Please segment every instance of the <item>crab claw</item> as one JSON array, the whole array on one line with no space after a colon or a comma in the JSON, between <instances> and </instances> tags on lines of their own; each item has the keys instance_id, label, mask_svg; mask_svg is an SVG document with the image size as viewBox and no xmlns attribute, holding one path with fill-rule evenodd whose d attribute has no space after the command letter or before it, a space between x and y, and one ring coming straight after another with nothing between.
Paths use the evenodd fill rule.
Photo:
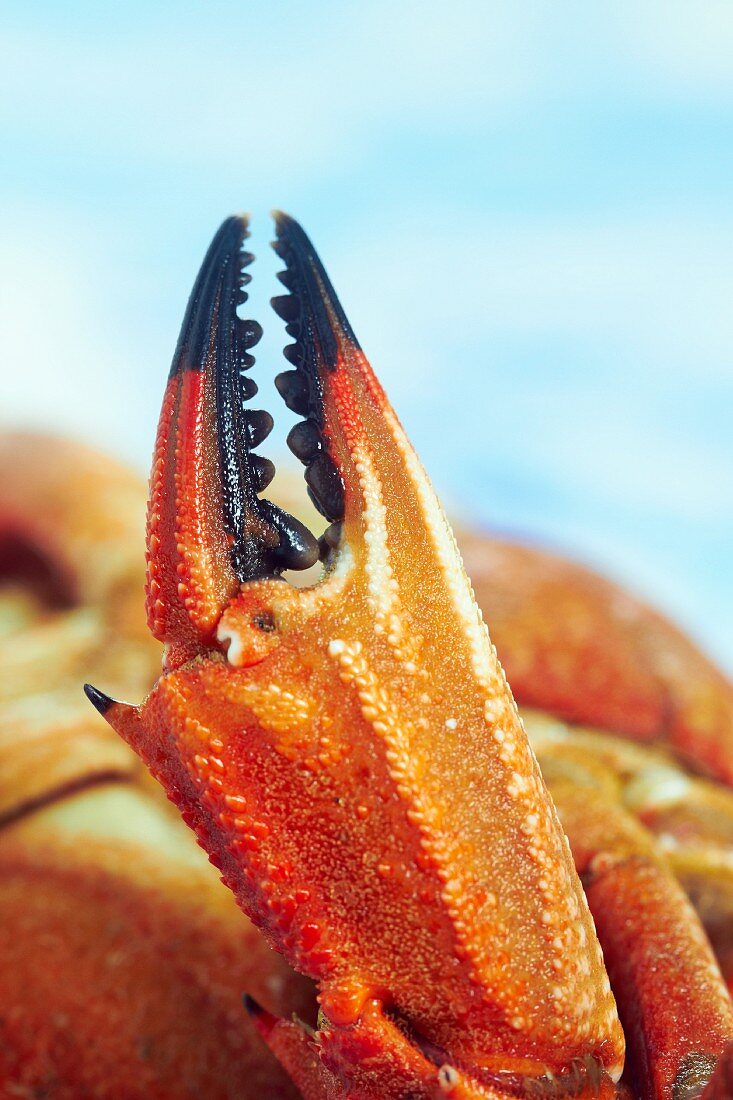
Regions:
<instances>
[{"instance_id":1,"label":"crab claw","mask_svg":"<svg viewBox=\"0 0 733 1100\"><path fill-rule=\"evenodd\" d=\"M298 590L277 576L283 564L310 562L315 541L278 519L256 495L252 470L252 414L243 411L244 323L237 320L244 226L240 218L225 223L213 243L192 296L164 405L151 489L149 606L153 628L170 646L164 674L141 708L110 707L105 713L164 785L242 905L277 950L317 983L320 1014L316 1051L321 1062L354 1097L403 1095L522 1096L544 1080L581 1070L575 1093L622 1072L624 1042L591 918L563 835L435 493L357 342L312 244L295 221L278 213L276 250L286 263L282 281L290 293L272 302L294 340L285 352L294 369L278 378L279 392L303 420L289 433L313 499L331 524L323 538L324 577L310 589ZM304 1045L287 1031L287 1059Z\"/></svg>"},{"instance_id":2,"label":"crab claw","mask_svg":"<svg viewBox=\"0 0 733 1100\"><path fill-rule=\"evenodd\" d=\"M158 428L151 478L148 529L147 607L149 627L155 636L172 647L167 662L175 662L211 643L221 612L243 582L291 568L306 568L318 560L318 544L308 529L268 501L258 498L274 474L273 462L253 452L272 430L272 416L247 405L258 389L248 373L255 361L250 351L263 334L258 322L241 319L236 311L248 298L243 288L252 278L245 270L254 257L242 248L249 231L246 217L228 217L214 237L193 287L173 359Z\"/></svg>"}]
</instances>

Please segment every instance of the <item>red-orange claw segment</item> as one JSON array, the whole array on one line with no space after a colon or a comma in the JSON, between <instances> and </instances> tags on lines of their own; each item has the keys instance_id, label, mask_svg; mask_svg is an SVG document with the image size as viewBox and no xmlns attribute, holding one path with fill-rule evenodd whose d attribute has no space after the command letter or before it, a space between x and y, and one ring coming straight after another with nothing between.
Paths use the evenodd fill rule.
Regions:
<instances>
[{"instance_id":1,"label":"red-orange claw segment","mask_svg":"<svg viewBox=\"0 0 733 1100\"><path fill-rule=\"evenodd\" d=\"M636 1081L643 1100L666 1100L670 1097L688 1095L682 1089L695 1082L704 1084L733 1036L733 1007L708 942L685 894L669 871L644 857L634 857L598 866L585 885L624 1027Z\"/></svg>"},{"instance_id":2,"label":"red-orange claw segment","mask_svg":"<svg viewBox=\"0 0 733 1100\"><path fill-rule=\"evenodd\" d=\"M248 407L258 387L247 373L255 362L249 351L261 338L260 324L238 317L237 308L248 298L243 288L250 278L245 269L254 258L242 248L249 231L245 217L231 217L221 225L206 255L191 294L173 360L161 412L152 467L148 513L147 592L148 623L153 634L168 645L166 665L172 668L215 643L214 632L224 609L243 581L313 565L319 556L316 538L300 523L260 496L274 474L273 463L253 451L269 435L273 422L269 413Z\"/></svg>"},{"instance_id":3,"label":"red-orange claw segment","mask_svg":"<svg viewBox=\"0 0 733 1100\"><path fill-rule=\"evenodd\" d=\"M314 1034L300 1023L294 1020L279 1019L266 1011L250 997L245 997L245 1006L263 1040L281 1064L305 1100L341 1100L346 1095L340 1082L326 1068L319 1058Z\"/></svg>"},{"instance_id":4,"label":"red-orange claw segment","mask_svg":"<svg viewBox=\"0 0 733 1100\"><path fill-rule=\"evenodd\" d=\"M369 1004L355 1023L348 1027L335 1027L326 1022L314 1035L296 1021L278 1020L257 1010L253 1015L258 1030L307 1100L336 1100L345 1096L358 1100L402 1100L406 1096L428 1099L433 1096L438 1071L380 1012L378 1006Z\"/></svg>"},{"instance_id":5,"label":"red-orange claw segment","mask_svg":"<svg viewBox=\"0 0 733 1100\"><path fill-rule=\"evenodd\" d=\"M151 472L147 530L147 604L149 628L155 636L167 644L195 653L202 643L210 639L224 606L239 584L230 559L230 538L224 527L220 459L217 446L215 368L217 339L221 332L231 345L231 318L235 318L241 287L243 263L242 244L247 235L246 218L230 218L222 225L211 244L193 288L175 352L161 410Z\"/></svg>"},{"instance_id":6,"label":"red-orange claw segment","mask_svg":"<svg viewBox=\"0 0 733 1100\"><path fill-rule=\"evenodd\" d=\"M542 1066L527 1060L505 1070L497 1060L497 1066L469 1071L447 1059L418 1037L411 1038L403 1020L401 1027L378 999L372 999L365 1006L357 1021L349 1027L334 1026L321 1016L321 1025L316 1037L320 1059L337 1080L345 1084L349 1095L364 1100L402 1100L406 1097L429 1100L511 1100L545 1095L563 1100L609 1100L616 1095L616 1087L594 1058L577 1060L563 1075L545 1074Z\"/></svg>"}]
</instances>

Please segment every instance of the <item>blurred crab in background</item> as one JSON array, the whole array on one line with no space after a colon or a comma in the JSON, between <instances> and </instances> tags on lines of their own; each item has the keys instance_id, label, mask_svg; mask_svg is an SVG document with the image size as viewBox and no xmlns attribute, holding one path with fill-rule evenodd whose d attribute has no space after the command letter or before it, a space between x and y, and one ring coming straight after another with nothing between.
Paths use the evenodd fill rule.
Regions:
<instances>
[{"instance_id":1,"label":"blurred crab in background","mask_svg":"<svg viewBox=\"0 0 733 1100\"><path fill-rule=\"evenodd\" d=\"M126 695L146 690L158 651L140 634L135 557L138 487L122 470L63 444L11 437L0 455L0 522L6 590L1 730L6 826L0 834L2 972L12 974L0 1056L9 1095L404 1097L724 1097L733 1095L731 975L733 915L733 688L672 625L605 580L554 556L472 531L457 532L466 566L525 721L521 722L438 501L358 344L318 257L297 222L278 214L276 244L288 293L272 302L294 340L277 387L299 420L288 441L305 466L311 500L328 525L318 540L302 502L285 510L261 496L275 470L256 450L272 427L269 414L250 408L257 323L239 318L249 262L246 218L227 219L212 242L190 299L164 399L149 491L147 621L164 648L162 676L142 706L131 706L89 687L91 701L159 779L253 924L237 911L125 749L69 695L76 673ZM289 581L321 559L324 576L304 588ZM237 1000L244 991L252 1020L247 1026Z\"/></svg>"}]
</instances>

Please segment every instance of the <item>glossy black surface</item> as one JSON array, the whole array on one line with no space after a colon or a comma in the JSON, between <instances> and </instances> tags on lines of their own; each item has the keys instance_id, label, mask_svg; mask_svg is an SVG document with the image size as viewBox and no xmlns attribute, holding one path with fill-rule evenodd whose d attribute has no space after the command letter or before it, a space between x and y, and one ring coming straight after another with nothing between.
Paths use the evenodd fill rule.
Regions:
<instances>
[{"instance_id":1,"label":"glossy black surface","mask_svg":"<svg viewBox=\"0 0 733 1100\"><path fill-rule=\"evenodd\" d=\"M286 263L286 270L277 276L290 293L272 298L272 305L278 315L287 322L287 331L297 341L284 349L285 357L297 368L277 376L276 384L288 407L306 419L291 430L287 439L292 452L307 466L305 476L311 498L321 513L331 521L341 520L344 509L344 489L342 479L328 451L328 443L324 437L323 372L334 370L345 348L359 351L359 346L326 272L311 242L298 223L285 214L275 213L277 238L272 247Z\"/></svg>"},{"instance_id":2,"label":"glossy black surface","mask_svg":"<svg viewBox=\"0 0 733 1100\"><path fill-rule=\"evenodd\" d=\"M249 232L246 217L231 217L222 224L209 247L191 293L171 370L172 377L185 370L211 371L215 404L215 428L222 493L222 523L231 540L231 562L236 575L243 583L287 569L307 568L318 559L318 541L303 525L258 496L274 477L274 465L266 458L252 453L268 436L274 423L269 411L249 408L245 403L257 393L256 383L246 374L256 361L249 351L263 334L258 322L238 317L237 309L248 299L244 287L251 279L244 269L254 260L252 254L242 249Z\"/></svg>"},{"instance_id":3,"label":"glossy black surface","mask_svg":"<svg viewBox=\"0 0 733 1100\"><path fill-rule=\"evenodd\" d=\"M100 714L104 716L106 713L116 701L88 683L84 685L84 692L89 700Z\"/></svg>"}]
</instances>

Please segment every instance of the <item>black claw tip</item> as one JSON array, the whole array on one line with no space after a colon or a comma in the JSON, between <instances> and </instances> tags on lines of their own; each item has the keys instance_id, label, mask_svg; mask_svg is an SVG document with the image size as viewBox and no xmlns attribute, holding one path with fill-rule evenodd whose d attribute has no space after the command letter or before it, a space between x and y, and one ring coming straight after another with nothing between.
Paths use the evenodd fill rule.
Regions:
<instances>
[{"instance_id":1,"label":"black claw tip","mask_svg":"<svg viewBox=\"0 0 733 1100\"><path fill-rule=\"evenodd\" d=\"M333 522L343 519L344 511L344 489L341 477L333 461L325 451L318 454L308 466L305 472L305 479L310 491L311 498L320 512L329 520Z\"/></svg>"},{"instance_id":2,"label":"black claw tip","mask_svg":"<svg viewBox=\"0 0 733 1100\"><path fill-rule=\"evenodd\" d=\"M196 401L197 415L184 430L179 413L178 430L205 441L206 459L221 488L220 516L208 518L221 523L229 552L232 572L242 583L279 574L286 569L306 568L318 559L318 541L304 526L259 497L274 476L274 464L254 452L272 431L273 419L267 411L250 408L247 403L258 391L249 372L255 361L250 351L263 335L259 323L239 316L239 308L247 297L245 289L251 278L245 270L254 257L243 249L249 231L246 217L230 217L220 226L208 250L191 293L171 371L182 400ZM286 400L292 407L305 406L317 395L317 383L285 383ZM300 329L300 299L286 294L273 303L295 333ZM103 713L107 698L87 690L91 700Z\"/></svg>"},{"instance_id":3,"label":"black claw tip","mask_svg":"<svg viewBox=\"0 0 733 1100\"><path fill-rule=\"evenodd\" d=\"M242 998L244 1007L249 1016L253 1017L257 1017L263 1014L264 1010L260 1004L248 993L244 993Z\"/></svg>"},{"instance_id":4,"label":"black claw tip","mask_svg":"<svg viewBox=\"0 0 733 1100\"><path fill-rule=\"evenodd\" d=\"M307 466L305 477L311 499L321 513L333 522L343 519L345 499L344 485L330 448L329 436L325 430L324 392L328 375L338 368L340 362L359 350L359 345L322 264L308 237L297 222L281 212L274 211L277 238L272 247L285 262L286 270L278 277L291 293L272 299L273 308L287 323L287 330L296 342L284 349L285 358L297 369L282 373L276 379L277 388L289 408L307 419L291 430L287 441L295 455Z\"/></svg>"},{"instance_id":5,"label":"black claw tip","mask_svg":"<svg viewBox=\"0 0 733 1100\"><path fill-rule=\"evenodd\" d=\"M110 708L116 702L111 697L100 691L87 682L84 686L84 691L88 699L99 713L104 716Z\"/></svg>"},{"instance_id":6,"label":"black claw tip","mask_svg":"<svg viewBox=\"0 0 733 1100\"><path fill-rule=\"evenodd\" d=\"M304 331L302 335L305 357L312 369L317 370L319 365L332 369L337 361L340 341L344 340L354 348L359 348L359 344L319 257L306 233L294 219L280 211L273 211L278 239L272 244L276 252L285 262L286 270L279 278L292 293L272 299L272 305L278 315L287 322L297 321ZM297 339L302 336L298 330L290 332Z\"/></svg>"},{"instance_id":7,"label":"black claw tip","mask_svg":"<svg viewBox=\"0 0 733 1100\"><path fill-rule=\"evenodd\" d=\"M256 323L242 320L235 314L235 307L245 301L247 296L242 287L248 280L243 270L253 259L252 253L242 252L242 245L248 234L248 219L244 216L233 216L223 222L211 243L190 296L171 368L171 376L183 370L200 371L204 369L212 338L213 329L225 316L231 328L230 340L241 356L259 327Z\"/></svg>"}]
</instances>

